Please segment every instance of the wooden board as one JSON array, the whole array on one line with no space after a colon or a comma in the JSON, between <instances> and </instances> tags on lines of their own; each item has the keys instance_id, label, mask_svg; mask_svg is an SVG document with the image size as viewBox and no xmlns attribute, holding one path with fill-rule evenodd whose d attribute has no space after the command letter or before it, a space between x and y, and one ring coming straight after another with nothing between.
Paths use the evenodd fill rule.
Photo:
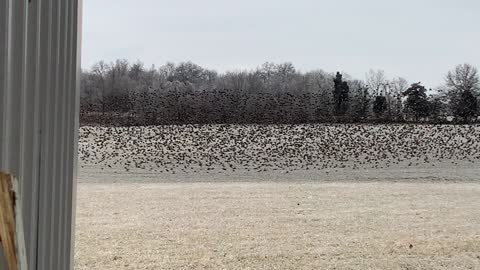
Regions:
<instances>
[{"instance_id":1,"label":"wooden board","mask_svg":"<svg viewBox=\"0 0 480 270\"><path fill-rule=\"evenodd\" d=\"M3 248L7 266L7 270L22 270L26 269L25 247L23 233L23 225L21 220L20 199L18 191L18 184L15 178L8 174L0 172L0 243Z\"/></svg>"}]
</instances>

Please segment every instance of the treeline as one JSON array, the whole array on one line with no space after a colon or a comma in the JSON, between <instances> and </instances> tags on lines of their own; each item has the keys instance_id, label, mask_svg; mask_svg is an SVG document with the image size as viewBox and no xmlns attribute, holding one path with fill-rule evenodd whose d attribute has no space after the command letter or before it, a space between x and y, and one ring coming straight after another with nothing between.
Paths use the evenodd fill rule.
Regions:
<instances>
[{"instance_id":1,"label":"treeline","mask_svg":"<svg viewBox=\"0 0 480 270\"><path fill-rule=\"evenodd\" d=\"M255 70L230 72L221 74L189 62L177 64L169 63L159 68L145 68L141 62L131 64L125 60L118 60L113 63L107 64L103 61L96 64L89 70L82 71L81 82L81 124L120 125L124 126L137 125L231 123L299 123L344 122L395 122L412 121L435 122L454 121L463 123L476 121L478 113L479 76L476 68L466 63L447 73L445 87L441 89L429 90L419 83L410 84L403 78L388 79L382 71L368 71L365 81L352 78L345 74L325 72L321 70L302 73L297 71L291 63L276 64L266 63Z\"/></svg>"}]
</instances>

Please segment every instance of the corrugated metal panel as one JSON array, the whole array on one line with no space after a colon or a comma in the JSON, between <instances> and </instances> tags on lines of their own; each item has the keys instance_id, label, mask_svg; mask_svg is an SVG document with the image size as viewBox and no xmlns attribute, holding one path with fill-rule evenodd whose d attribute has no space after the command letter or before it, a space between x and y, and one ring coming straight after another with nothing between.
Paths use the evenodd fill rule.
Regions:
<instances>
[{"instance_id":1,"label":"corrugated metal panel","mask_svg":"<svg viewBox=\"0 0 480 270\"><path fill-rule=\"evenodd\" d=\"M23 203L26 245L29 269L36 270L56 270L73 269L73 230L76 162L78 127L79 88L78 84L80 35L81 0L0 0L0 169L14 174L19 179L21 191L25 199ZM3 267L0 255L0 270Z\"/></svg>"}]
</instances>

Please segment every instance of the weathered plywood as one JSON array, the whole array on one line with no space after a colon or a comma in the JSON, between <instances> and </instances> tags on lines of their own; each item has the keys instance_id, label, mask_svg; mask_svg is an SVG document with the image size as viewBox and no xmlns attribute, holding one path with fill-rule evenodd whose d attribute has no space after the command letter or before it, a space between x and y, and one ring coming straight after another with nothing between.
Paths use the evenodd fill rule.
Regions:
<instances>
[{"instance_id":1,"label":"weathered plywood","mask_svg":"<svg viewBox=\"0 0 480 270\"><path fill-rule=\"evenodd\" d=\"M21 197L18 191L18 184L15 178L8 174L0 172L0 240L7 266L7 270L26 270L26 257L25 246L23 234L23 229L21 205Z\"/></svg>"}]
</instances>

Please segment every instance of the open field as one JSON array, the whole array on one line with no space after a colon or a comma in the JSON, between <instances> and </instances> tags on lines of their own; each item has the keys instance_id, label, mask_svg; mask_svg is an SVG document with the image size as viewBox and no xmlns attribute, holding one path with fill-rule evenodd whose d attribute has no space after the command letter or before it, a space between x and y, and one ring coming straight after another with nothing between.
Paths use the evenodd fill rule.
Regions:
<instances>
[{"instance_id":1,"label":"open field","mask_svg":"<svg viewBox=\"0 0 480 270\"><path fill-rule=\"evenodd\" d=\"M76 244L76 269L480 269L480 185L468 183L358 183L308 183L298 184L276 183L198 183L194 184L80 184L78 194Z\"/></svg>"},{"instance_id":2,"label":"open field","mask_svg":"<svg viewBox=\"0 0 480 270\"><path fill-rule=\"evenodd\" d=\"M382 125L289 125L260 126L216 125L212 126L172 126L119 128L83 127L80 133L80 165L77 208L76 247L76 269L476 269L480 269L480 126Z\"/></svg>"}]
</instances>

